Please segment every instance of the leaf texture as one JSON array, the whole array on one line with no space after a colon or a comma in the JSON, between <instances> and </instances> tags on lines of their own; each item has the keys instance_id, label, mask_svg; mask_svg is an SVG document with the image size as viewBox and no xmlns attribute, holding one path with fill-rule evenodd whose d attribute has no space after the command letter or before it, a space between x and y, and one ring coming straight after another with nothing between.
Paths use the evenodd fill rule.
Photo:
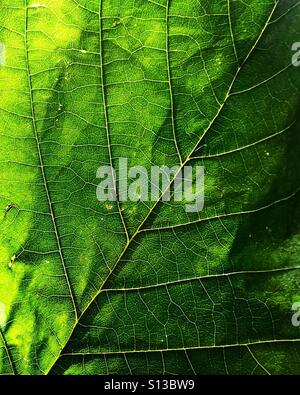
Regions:
<instances>
[{"instance_id":1,"label":"leaf texture","mask_svg":"<svg viewBox=\"0 0 300 395\"><path fill-rule=\"evenodd\" d=\"M300 300L299 281L300 221L299 112L300 71L292 65L292 44L299 39L300 2L294 0L80 0L0 0L0 293L0 374L184 374L299 374L300 342L299 329L291 324L292 304ZM140 165L150 170L151 165L205 166L205 207L200 213L186 213L184 202L99 202L96 198L96 172L100 165L114 166L120 157L129 158L129 166Z\"/></svg>"}]
</instances>

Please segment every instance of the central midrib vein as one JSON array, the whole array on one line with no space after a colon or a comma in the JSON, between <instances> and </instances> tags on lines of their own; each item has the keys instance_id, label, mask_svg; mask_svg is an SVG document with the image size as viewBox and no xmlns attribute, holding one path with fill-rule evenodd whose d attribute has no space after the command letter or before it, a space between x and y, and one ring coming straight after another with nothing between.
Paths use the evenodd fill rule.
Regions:
<instances>
[{"instance_id":1,"label":"central midrib vein","mask_svg":"<svg viewBox=\"0 0 300 395\"><path fill-rule=\"evenodd\" d=\"M70 334L62 350L66 347L76 328L79 322L89 308L98 296L105 290L105 286L108 281L130 246L135 239L137 235L139 235L144 225L158 204L165 193L170 187L182 169L192 158L192 156L197 148L218 118L232 92L233 87L236 81L238 76L259 42L269 23L280 1L281 0L277 0L274 5L264 25L264 26L253 45L249 51L242 64L238 66L231 83L225 96L223 102L215 115L192 149L190 153L181 165L178 171L174 176L169 185L152 207L131 238L127 240L127 242L117 260L110 270L99 289L91 299L78 318L70 333ZM102 40L102 0L99 0L99 31L99 36ZM62 351L53 362L46 373L49 373L61 356Z\"/></svg>"}]
</instances>

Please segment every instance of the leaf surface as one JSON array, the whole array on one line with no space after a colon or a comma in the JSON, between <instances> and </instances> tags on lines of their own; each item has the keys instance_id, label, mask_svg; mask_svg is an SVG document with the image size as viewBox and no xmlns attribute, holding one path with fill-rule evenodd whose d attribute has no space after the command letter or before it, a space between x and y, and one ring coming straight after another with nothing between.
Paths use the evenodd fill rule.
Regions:
<instances>
[{"instance_id":1,"label":"leaf surface","mask_svg":"<svg viewBox=\"0 0 300 395\"><path fill-rule=\"evenodd\" d=\"M299 285L300 218L299 111L300 72L292 63L292 44L299 39L300 3L295 0L217 0L40 0L0 0L0 301L0 373L5 374L133 374L141 373L299 374L299 329L291 324L292 304L300 300ZM119 157L129 158L129 166L140 165L150 170L151 165L205 166L205 207L200 213L185 213L185 202L99 202L96 198L96 171L101 166L115 166Z\"/></svg>"}]
</instances>

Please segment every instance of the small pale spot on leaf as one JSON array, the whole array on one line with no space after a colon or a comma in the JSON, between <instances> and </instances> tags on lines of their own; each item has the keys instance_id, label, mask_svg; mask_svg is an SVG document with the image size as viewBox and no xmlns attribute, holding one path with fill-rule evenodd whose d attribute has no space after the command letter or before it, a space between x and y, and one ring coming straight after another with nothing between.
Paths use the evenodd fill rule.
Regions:
<instances>
[{"instance_id":1,"label":"small pale spot on leaf","mask_svg":"<svg viewBox=\"0 0 300 395\"><path fill-rule=\"evenodd\" d=\"M6 48L4 44L2 43L0 43L0 67L6 65Z\"/></svg>"},{"instance_id":2,"label":"small pale spot on leaf","mask_svg":"<svg viewBox=\"0 0 300 395\"><path fill-rule=\"evenodd\" d=\"M35 3L37 4L33 4L28 8L46 8L46 5L45 4L41 4Z\"/></svg>"},{"instance_id":3,"label":"small pale spot on leaf","mask_svg":"<svg viewBox=\"0 0 300 395\"><path fill-rule=\"evenodd\" d=\"M16 255L13 255L13 256L8 264L8 266L11 270L12 269L14 262L16 258Z\"/></svg>"},{"instance_id":4,"label":"small pale spot on leaf","mask_svg":"<svg viewBox=\"0 0 300 395\"><path fill-rule=\"evenodd\" d=\"M6 312L6 308L5 304L0 302L0 327L4 327L6 324L6 319L7 317Z\"/></svg>"}]
</instances>

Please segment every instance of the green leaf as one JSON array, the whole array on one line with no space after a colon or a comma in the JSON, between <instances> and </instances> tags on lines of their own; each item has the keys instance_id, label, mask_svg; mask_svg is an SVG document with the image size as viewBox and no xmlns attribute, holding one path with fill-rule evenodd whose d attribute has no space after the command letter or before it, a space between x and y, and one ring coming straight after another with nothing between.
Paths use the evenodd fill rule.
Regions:
<instances>
[{"instance_id":1,"label":"green leaf","mask_svg":"<svg viewBox=\"0 0 300 395\"><path fill-rule=\"evenodd\" d=\"M5 374L207 373L224 374L299 374L300 328L292 325L292 304L299 300L300 212L299 207L300 165L299 105L300 71L292 65L292 44L299 40L300 2L295 0L121 0L0 0L0 349L0 373ZM99 202L96 197L98 167L115 165L120 157L128 158L130 166L141 165L150 171L151 165L205 166L205 206L200 213L185 213L185 202Z\"/></svg>"}]
</instances>

